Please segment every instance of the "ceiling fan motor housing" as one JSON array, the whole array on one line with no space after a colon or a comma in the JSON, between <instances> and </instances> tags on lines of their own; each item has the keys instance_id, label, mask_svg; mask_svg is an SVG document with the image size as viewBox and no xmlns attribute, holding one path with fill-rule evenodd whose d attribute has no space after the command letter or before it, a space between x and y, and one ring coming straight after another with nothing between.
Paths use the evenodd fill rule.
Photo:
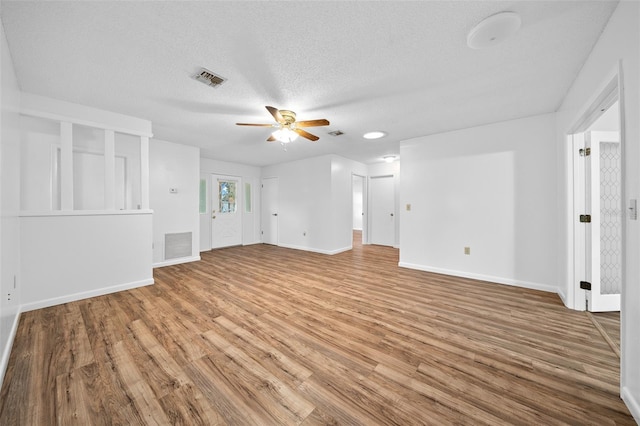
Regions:
<instances>
[{"instance_id":1,"label":"ceiling fan motor housing","mask_svg":"<svg viewBox=\"0 0 640 426\"><path fill-rule=\"evenodd\" d=\"M296 116L295 112L288 110L281 110L279 111L284 120L286 124L290 125L296 121Z\"/></svg>"}]
</instances>

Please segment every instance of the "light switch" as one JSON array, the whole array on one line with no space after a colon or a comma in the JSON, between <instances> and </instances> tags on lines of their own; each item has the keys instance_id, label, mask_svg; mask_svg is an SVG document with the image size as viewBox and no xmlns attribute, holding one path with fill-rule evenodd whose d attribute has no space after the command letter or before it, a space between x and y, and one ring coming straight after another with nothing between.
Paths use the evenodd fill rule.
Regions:
<instances>
[{"instance_id":1,"label":"light switch","mask_svg":"<svg viewBox=\"0 0 640 426\"><path fill-rule=\"evenodd\" d=\"M464 247L464 254L466 255L470 255L470 247Z\"/></svg>"}]
</instances>

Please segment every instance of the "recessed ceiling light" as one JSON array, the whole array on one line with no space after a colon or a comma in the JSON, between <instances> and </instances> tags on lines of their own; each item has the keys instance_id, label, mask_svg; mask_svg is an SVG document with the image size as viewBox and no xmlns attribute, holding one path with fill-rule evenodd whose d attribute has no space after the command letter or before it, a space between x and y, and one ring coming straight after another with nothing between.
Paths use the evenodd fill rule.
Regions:
<instances>
[{"instance_id":1,"label":"recessed ceiling light","mask_svg":"<svg viewBox=\"0 0 640 426\"><path fill-rule=\"evenodd\" d=\"M396 156L392 155L386 155L388 156L383 156L383 160L388 163L389 163L393 162L396 158Z\"/></svg>"},{"instance_id":2,"label":"recessed ceiling light","mask_svg":"<svg viewBox=\"0 0 640 426\"><path fill-rule=\"evenodd\" d=\"M378 139L383 137L387 135L387 133L382 131L373 131L371 132L366 133L362 136L366 139Z\"/></svg>"},{"instance_id":3,"label":"recessed ceiling light","mask_svg":"<svg viewBox=\"0 0 640 426\"><path fill-rule=\"evenodd\" d=\"M470 48L476 49L480 49L492 46L498 44L517 32L521 25L521 18L516 12L501 12L485 19L472 28L467 37L467 43Z\"/></svg>"}]
</instances>

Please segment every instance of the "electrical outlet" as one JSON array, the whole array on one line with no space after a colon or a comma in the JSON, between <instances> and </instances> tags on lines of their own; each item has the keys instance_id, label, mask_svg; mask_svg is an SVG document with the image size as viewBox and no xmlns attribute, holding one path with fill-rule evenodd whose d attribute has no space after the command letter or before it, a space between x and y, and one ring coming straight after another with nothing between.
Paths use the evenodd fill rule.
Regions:
<instances>
[{"instance_id":1,"label":"electrical outlet","mask_svg":"<svg viewBox=\"0 0 640 426\"><path fill-rule=\"evenodd\" d=\"M470 255L470 247L464 247L464 254L466 255Z\"/></svg>"},{"instance_id":2,"label":"electrical outlet","mask_svg":"<svg viewBox=\"0 0 640 426\"><path fill-rule=\"evenodd\" d=\"M406 211L411 211L411 204L407 203L409 204L406 204Z\"/></svg>"}]
</instances>

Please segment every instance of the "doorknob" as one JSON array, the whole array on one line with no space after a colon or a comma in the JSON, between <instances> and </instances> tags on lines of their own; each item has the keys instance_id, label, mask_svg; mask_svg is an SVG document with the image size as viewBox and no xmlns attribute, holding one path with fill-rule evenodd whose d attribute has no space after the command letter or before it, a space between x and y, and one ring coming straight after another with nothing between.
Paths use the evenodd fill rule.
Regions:
<instances>
[{"instance_id":1,"label":"doorknob","mask_svg":"<svg viewBox=\"0 0 640 426\"><path fill-rule=\"evenodd\" d=\"M395 215L392 213L389 215L393 217Z\"/></svg>"},{"instance_id":2,"label":"doorknob","mask_svg":"<svg viewBox=\"0 0 640 426\"><path fill-rule=\"evenodd\" d=\"M217 217L214 215L213 214L212 219L215 219Z\"/></svg>"},{"instance_id":3,"label":"doorknob","mask_svg":"<svg viewBox=\"0 0 640 426\"><path fill-rule=\"evenodd\" d=\"M276 213L272 213L272 216L278 216L278 214Z\"/></svg>"}]
</instances>

